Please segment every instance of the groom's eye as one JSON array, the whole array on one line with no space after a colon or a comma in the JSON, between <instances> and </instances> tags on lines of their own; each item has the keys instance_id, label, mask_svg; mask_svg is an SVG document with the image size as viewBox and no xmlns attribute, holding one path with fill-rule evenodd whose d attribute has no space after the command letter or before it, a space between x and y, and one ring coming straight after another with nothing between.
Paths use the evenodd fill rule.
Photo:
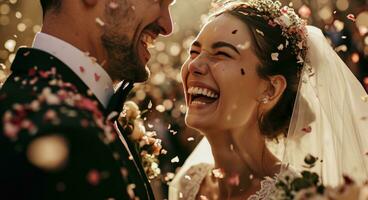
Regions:
<instances>
[{"instance_id":1,"label":"groom's eye","mask_svg":"<svg viewBox=\"0 0 368 200\"><path fill-rule=\"evenodd\" d=\"M199 55L199 52L194 50L192 50L189 52L192 58L197 55Z\"/></svg>"}]
</instances>

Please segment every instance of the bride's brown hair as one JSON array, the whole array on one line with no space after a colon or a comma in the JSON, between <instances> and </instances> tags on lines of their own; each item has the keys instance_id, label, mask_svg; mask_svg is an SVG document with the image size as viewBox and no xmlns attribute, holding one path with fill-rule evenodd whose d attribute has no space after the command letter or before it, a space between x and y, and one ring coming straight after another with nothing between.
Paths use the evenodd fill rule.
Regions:
<instances>
[{"instance_id":1,"label":"bride's brown hair","mask_svg":"<svg viewBox=\"0 0 368 200\"><path fill-rule=\"evenodd\" d=\"M260 61L260 65L257 69L258 75L265 80L269 80L269 77L275 75L281 75L286 78L287 86L281 97L275 106L269 111L260 115L259 119L259 127L263 135L270 139L274 139L282 135L286 136L288 129L297 93L299 81L299 76L303 67L303 63L299 62L292 45L287 45L286 39L282 34L282 30L279 25L271 26L268 21L263 16L267 16L267 12L260 12L253 8L241 4L237 4L234 6L230 6L225 9L213 15L214 18L224 14L232 15L240 20L249 28L252 41L252 48L256 55ZM278 51L278 60L273 60L271 54ZM283 51L278 50L283 43Z\"/></svg>"}]
</instances>

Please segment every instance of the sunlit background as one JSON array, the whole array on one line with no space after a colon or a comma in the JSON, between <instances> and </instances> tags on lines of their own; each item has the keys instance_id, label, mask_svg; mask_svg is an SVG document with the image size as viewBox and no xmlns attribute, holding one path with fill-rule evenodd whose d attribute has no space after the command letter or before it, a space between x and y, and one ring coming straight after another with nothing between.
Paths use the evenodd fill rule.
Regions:
<instances>
[{"instance_id":1,"label":"sunlit background","mask_svg":"<svg viewBox=\"0 0 368 200\"><path fill-rule=\"evenodd\" d=\"M187 50L204 21L211 6L211 0L178 0L171 10L174 22L174 34L167 38L160 38L152 49L152 59L149 65L152 73L151 77L147 84L137 85L131 95L131 99L138 103L141 109L146 110L151 101L153 106L144 116L146 120L146 126L148 130L156 130L163 142L163 146L169 152L161 157L162 176L160 180L152 182L158 199L166 199L167 187L167 182L176 168L181 166L190 152L201 138L199 134L186 128L183 122L183 118L186 110L182 92L180 76L180 67L188 55ZM361 82L367 90L368 87L368 0L295 0L291 1L283 1L284 4L289 4L294 7L297 12L311 24L323 29L331 44ZM0 88L10 71L10 67L19 46L31 46L34 34L40 31L42 23L41 9L38 0L0 0Z\"/></svg>"}]
</instances>

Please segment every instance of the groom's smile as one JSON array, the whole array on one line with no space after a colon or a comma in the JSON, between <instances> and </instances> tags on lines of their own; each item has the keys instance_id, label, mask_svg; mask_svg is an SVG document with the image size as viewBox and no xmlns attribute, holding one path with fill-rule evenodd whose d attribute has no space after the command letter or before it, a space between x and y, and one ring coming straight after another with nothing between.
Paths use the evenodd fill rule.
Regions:
<instances>
[{"instance_id":1,"label":"groom's smile","mask_svg":"<svg viewBox=\"0 0 368 200\"><path fill-rule=\"evenodd\" d=\"M137 50L139 57L140 61L144 66L148 62L151 56L148 50L148 48L152 47L155 39L157 38L160 33L160 27L154 24L150 25L141 33L141 34L139 38Z\"/></svg>"},{"instance_id":2,"label":"groom's smile","mask_svg":"<svg viewBox=\"0 0 368 200\"><path fill-rule=\"evenodd\" d=\"M147 64L151 57L150 53L148 50L153 44L154 40L160 35L168 36L172 31L172 23L169 8L175 1L171 0L142 0L138 1L134 0L119 0L119 7L113 6L114 10L108 7L105 13L107 25L103 28L103 43L107 57L107 64L106 69L114 81L127 80L133 82L145 82L149 77L150 73Z\"/></svg>"}]
</instances>

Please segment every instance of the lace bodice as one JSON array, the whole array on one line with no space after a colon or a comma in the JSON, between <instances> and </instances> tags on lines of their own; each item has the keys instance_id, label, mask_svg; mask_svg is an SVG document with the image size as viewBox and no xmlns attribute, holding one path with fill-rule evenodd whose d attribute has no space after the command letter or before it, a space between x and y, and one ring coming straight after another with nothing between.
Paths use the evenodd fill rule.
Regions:
<instances>
[{"instance_id":1,"label":"lace bodice","mask_svg":"<svg viewBox=\"0 0 368 200\"><path fill-rule=\"evenodd\" d=\"M178 187L177 198L171 196L170 200L184 199L189 200L195 200L198 193L200 189L201 184L205 178L211 171L213 169L213 165L205 163L201 163L190 167L187 171L180 179ZM275 175L272 179L271 177L267 177L261 181L261 189L255 194L250 196L247 200L270 200L272 196L273 198L276 191L275 185L278 177L282 177L281 173ZM286 173L295 175L297 173L291 169L289 169L282 172L283 174Z\"/></svg>"}]
</instances>

